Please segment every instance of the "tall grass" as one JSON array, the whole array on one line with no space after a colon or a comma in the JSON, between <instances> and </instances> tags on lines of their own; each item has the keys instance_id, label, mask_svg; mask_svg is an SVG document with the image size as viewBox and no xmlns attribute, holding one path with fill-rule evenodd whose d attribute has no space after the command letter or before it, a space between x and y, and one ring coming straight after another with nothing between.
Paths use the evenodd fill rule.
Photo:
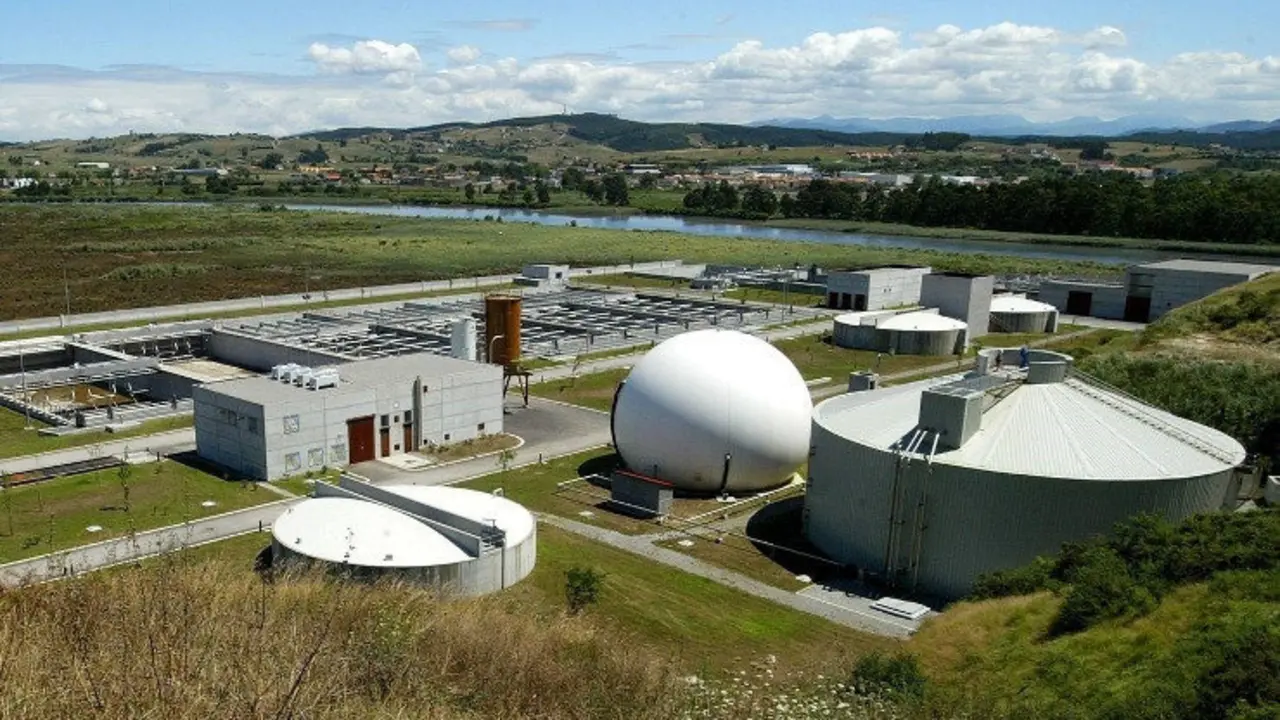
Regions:
<instances>
[{"instance_id":1,"label":"tall grass","mask_svg":"<svg viewBox=\"0 0 1280 720\"><path fill-rule=\"evenodd\" d=\"M416 717L435 718L667 718L684 699L663 658L603 631L588 616L571 618L532 610L501 599L442 602L421 591L395 585L355 586L308 577L266 584L242 570L210 562L196 564L177 557L143 569L104 574L0 595L0 718L296 718Z\"/></svg>"}]
</instances>

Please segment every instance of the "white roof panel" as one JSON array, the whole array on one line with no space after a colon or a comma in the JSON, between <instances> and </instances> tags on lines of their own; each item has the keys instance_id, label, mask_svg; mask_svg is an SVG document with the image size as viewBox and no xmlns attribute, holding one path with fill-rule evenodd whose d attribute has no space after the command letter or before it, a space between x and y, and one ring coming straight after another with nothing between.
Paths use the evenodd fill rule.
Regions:
<instances>
[{"instance_id":1,"label":"white roof panel","mask_svg":"<svg viewBox=\"0 0 1280 720\"><path fill-rule=\"evenodd\" d=\"M990 313L1038 313L1053 312L1057 309L1049 304L1029 299L1023 296L1007 295L998 295L991 298Z\"/></svg>"},{"instance_id":2,"label":"white roof panel","mask_svg":"<svg viewBox=\"0 0 1280 720\"><path fill-rule=\"evenodd\" d=\"M1246 454L1241 444L1223 433L1071 378L1061 383L1023 384L983 415L981 427L960 449L938 451L933 462L992 471L1032 476L1094 480L1132 480L1188 477L1218 472L1243 461ZM814 409L816 423L859 444L886 449L917 427L921 394L928 388L962 378L957 375L879 390L846 394L823 402Z\"/></svg>"},{"instance_id":3,"label":"white roof panel","mask_svg":"<svg viewBox=\"0 0 1280 720\"><path fill-rule=\"evenodd\" d=\"M433 527L396 508L355 498L319 497L305 500L290 507L273 523L272 532L278 542L296 552L325 561L370 567L424 567L464 562L474 558ZM383 489L466 518L487 524L495 524L506 532L508 546L527 540L534 528L534 518L527 510L515 502L483 492L449 487L411 486L384 486Z\"/></svg>"},{"instance_id":4,"label":"white roof panel","mask_svg":"<svg viewBox=\"0 0 1280 720\"><path fill-rule=\"evenodd\" d=\"M902 331L942 331L963 330L967 328L967 324L959 320L934 313L920 312L912 312L894 316L879 322L876 326L880 329Z\"/></svg>"}]
</instances>

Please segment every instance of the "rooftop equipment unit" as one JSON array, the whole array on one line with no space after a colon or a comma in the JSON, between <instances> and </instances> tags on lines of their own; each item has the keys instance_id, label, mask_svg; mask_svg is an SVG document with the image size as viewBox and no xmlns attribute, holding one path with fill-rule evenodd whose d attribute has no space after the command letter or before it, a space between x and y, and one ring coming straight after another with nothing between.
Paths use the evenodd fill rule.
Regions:
<instances>
[{"instance_id":1,"label":"rooftop equipment unit","mask_svg":"<svg viewBox=\"0 0 1280 720\"><path fill-rule=\"evenodd\" d=\"M293 373L291 380L292 384L299 387L305 387L317 371L309 367L301 367Z\"/></svg>"},{"instance_id":2,"label":"rooftop equipment unit","mask_svg":"<svg viewBox=\"0 0 1280 720\"><path fill-rule=\"evenodd\" d=\"M271 379L276 380L288 381L291 376L291 372L300 366L293 363L272 366L270 374Z\"/></svg>"},{"instance_id":3,"label":"rooftop equipment unit","mask_svg":"<svg viewBox=\"0 0 1280 720\"><path fill-rule=\"evenodd\" d=\"M317 390L332 387L337 387L339 384L339 373L336 369L328 368L315 371L306 383L307 389Z\"/></svg>"}]
</instances>

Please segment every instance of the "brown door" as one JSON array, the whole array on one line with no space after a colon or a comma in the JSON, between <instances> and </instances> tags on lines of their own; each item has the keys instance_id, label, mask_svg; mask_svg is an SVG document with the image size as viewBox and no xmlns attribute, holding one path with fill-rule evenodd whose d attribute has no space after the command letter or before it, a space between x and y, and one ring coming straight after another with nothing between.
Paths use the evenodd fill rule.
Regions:
<instances>
[{"instance_id":1,"label":"brown door","mask_svg":"<svg viewBox=\"0 0 1280 720\"><path fill-rule=\"evenodd\" d=\"M415 447L414 426L411 424L407 424L403 426L404 436L403 447L405 452L411 452L416 449Z\"/></svg>"},{"instance_id":2,"label":"brown door","mask_svg":"<svg viewBox=\"0 0 1280 720\"><path fill-rule=\"evenodd\" d=\"M374 445L374 416L359 417L348 421L349 462L353 464L375 460Z\"/></svg>"},{"instance_id":3,"label":"brown door","mask_svg":"<svg viewBox=\"0 0 1280 720\"><path fill-rule=\"evenodd\" d=\"M391 454L390 428L385 427L380 429L380 433L381 456L385 457Z\"/></svg>"}]
</instances>

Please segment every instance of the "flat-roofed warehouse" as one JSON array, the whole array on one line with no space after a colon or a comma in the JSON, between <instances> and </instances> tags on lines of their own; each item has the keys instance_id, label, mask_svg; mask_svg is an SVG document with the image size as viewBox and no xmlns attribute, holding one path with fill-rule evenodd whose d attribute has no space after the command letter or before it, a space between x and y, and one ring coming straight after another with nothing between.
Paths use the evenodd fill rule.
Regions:
<instances>
[{"instance_id":1,"label":"flat-roofed warehouse","mask_svg":"<svg viewBox=\"0 0 1280 720\"><path fill-rule=\"evenodd\" d=\"M975 373L838 396L815 406L805 514L805 536L829 556L890 584L928 595L952 598L968 593L979 574L1021 566L1039 555L1057 552L1062 544L1107 532L1119 521L1145 511L1173 519L1220 508L1233 492L1234 471L1247 455L1242 446L1228 435L1130 399L1073 370L1068 356L1040 350L1030 350L1026 369L1017 350L984 350Z\"/></svg>"},{"instance_id":2,"label":"flat-roofed warehouse","mask_svg":"<svg viewBox=\"0 0 1280 720\"><path fill-rule=\"evenodd\" d=\"M197 449L200 456L251 478L274 479L326 467L338 467L417 450L422 446L452 443L503 431L502 368L428 353L417 353L312 369L295 366L283 367L279 378L257 377L199 386L193 392Z\"/></svg>"},{"instance_id":3,"label":"flat-roofed warehouse","mask_svg":"<svg viewBox=\"0 0 1280 720\"><path fill-rule=\"evenodd\" d=\"M1185 259L1174 259L1128 267L1123 283L1099 283L1072 281L1047 280L1040 285L1039 299L1054 306L1062 313L1078 316L1091 316L1137 322L1154 321L1172 310L1210 295L1222 289L1250 281L1279 269L1270 265Z\"/></svg>"}]
</instances>

